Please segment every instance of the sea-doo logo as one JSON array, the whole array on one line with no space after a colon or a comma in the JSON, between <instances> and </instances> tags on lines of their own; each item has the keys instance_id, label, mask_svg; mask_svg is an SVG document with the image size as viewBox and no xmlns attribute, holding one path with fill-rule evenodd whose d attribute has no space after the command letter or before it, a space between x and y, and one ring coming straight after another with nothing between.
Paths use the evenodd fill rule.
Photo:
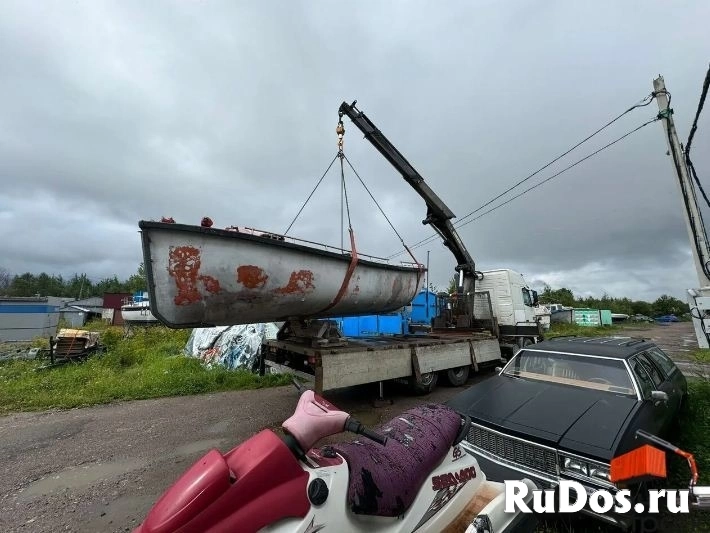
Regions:
<instances>
[{"instance_id":1,"label":"sea-doo logo","mask_svg":"<svg viewBox=\"0 0 710 533\"><path fill-rule=\"evenodd\" d=\"M453 473L448 473L432 477L432 488L435 492L449 487L464 483L476 477L476 471L474 467L462 468L459 472Z\"/></svg>"},{"instance_id":2,"label":"sea-doo logo","mask_svg":"<svg viewBox=\"0 0 710 533\"><path fill-rule=\"evenodd\" d=\"M461 450L460 446L456 445L453 449L452 456L452 460L455 461L461 458L463 455L462 448Z\"/></svg>"}]
</instances>

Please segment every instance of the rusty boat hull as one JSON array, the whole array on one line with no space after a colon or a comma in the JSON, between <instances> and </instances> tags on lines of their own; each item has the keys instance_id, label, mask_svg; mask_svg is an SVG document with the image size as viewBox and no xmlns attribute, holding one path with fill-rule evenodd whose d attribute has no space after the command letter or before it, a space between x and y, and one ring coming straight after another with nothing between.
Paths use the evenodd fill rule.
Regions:
<instances>
[{"instance_id":1,"label":"rusty boat hull","mask_svg":"<svg viewBox=\"0 0 710 533\"><path fill-rule=\"evenodd\" d=\"M218 326L281 321L296 318L320 318L390 312L409 304L419 291L424 269L419 265L392 265L362 258L352 254L289 241L281 236L141 220L139 224L152 313L165 325L175 328Z\"/></svg>"}]
</instances>

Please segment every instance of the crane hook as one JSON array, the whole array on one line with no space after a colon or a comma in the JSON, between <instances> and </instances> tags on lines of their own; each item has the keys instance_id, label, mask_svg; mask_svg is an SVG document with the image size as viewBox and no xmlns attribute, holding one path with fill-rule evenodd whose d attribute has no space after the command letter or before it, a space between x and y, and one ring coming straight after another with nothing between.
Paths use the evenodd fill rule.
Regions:
<instances>
[{"instance_id":1,"label":"crane hook","mask_svg":"<svg viewBox=\"0 0 710 533\"><path fill-rule=\"evenodd\" d=\"M343 151L343 139L345 131L344 125L342 121L342 113L340 113L340 119L336 127L336 132L338 139L338 149L340 155Z\"/></svg>"}]
</instances>

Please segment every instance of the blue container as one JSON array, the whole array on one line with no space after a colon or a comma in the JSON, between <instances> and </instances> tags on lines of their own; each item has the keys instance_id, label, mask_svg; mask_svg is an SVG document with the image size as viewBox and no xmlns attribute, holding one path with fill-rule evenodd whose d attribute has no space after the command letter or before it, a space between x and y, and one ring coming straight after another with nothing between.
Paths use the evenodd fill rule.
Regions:
<instances>
[{"instance_id":1,"label":"blue container","mask_svg":"<svg viewBox=\"0 0 710 533\"><path fill-rule=\"evenodd\" d=\"M389 315L378 315L378 326L379 334L384 335L397 335L405 333L403 330L405 322L401 314L393 314Z\"/></svg>"},{"instance_id":2,"label":"blue container","mask_svg":"<svg viewBox=\"0 0 710 533\"><path fill-rule=\"evenodd\" d=\"M435 318L437 311L437 297L434 292L427 290L422 290L415 297L411 305L412 308L410 316L411 322L414 324L421 324L430 325L433 318Z\"/></svg>"},{"instance_id":3,"label":"blue container","mask_svg":"<svg viewBox=\"0 0 710 533\"><path fill-rule=\"evenodd\" d=\"M368 337L382 335L394 335L403 334L403 330L405 322L401 314L378 315L369 315L348 317L344 317L329 319L336 321L343 335L347 337Z\"/></svg>"}]
</instances>

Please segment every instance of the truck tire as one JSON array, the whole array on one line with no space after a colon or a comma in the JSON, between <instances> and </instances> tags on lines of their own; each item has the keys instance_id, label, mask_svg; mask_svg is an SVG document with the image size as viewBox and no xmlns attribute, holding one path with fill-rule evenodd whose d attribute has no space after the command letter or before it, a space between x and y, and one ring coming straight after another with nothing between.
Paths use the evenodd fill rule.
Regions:
<instances>
[{"instance_id":1,"label":"truck tire","mask_svg":"<svg viewBox=\"0 0 710 533\"><path fill-rule=\"evenodd\" d=\"M421 380L417 380L415 376L411 376L409 380L409 386L412 392L417 395L423 395L431 393L436 386L438 379L438 372L421 373Z\"/></svg>"},{"instance_id":2,"label":"truck tire","mask_svg":"<svg viewBox=\"0 0 710 533\"><path fill-rule=\"evenodd\" d=\"M459 387L463 385L467 382L469 375L470 369L470 365L466 365L468 366L464 366L448 369L446 372L446 379L451 386L455 387Z\"/></svg>"},{"instance_id":3,"label":"truck tire","mask_svg":"<svg viewBox=\"0 0 710 533\"><path fill-rule=\"evenodd\" d=\"M534 344L533 340L531 338L527 337L520 337L517 343L519 348L521 349L533 344Z\"/></svg>"}]
</instances>

